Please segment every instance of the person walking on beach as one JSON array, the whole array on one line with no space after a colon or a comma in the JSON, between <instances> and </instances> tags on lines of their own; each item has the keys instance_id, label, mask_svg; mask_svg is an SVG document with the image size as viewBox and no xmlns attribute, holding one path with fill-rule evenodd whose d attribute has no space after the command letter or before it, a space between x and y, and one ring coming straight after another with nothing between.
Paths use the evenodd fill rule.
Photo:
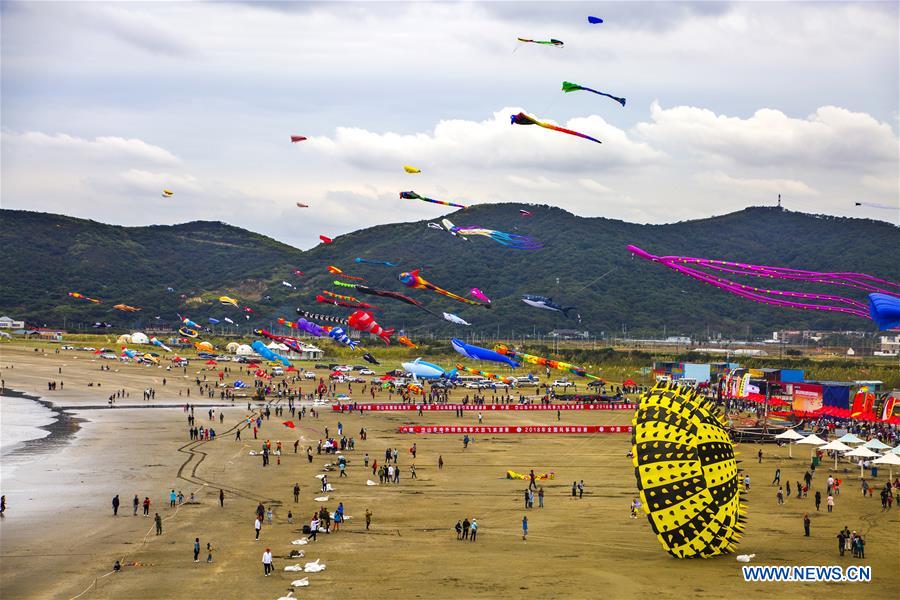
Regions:
<instances>
[{"instance_id":1,"label":"person walking on beach","mask_svg":"<svg viewBox=\"0 0 900 600\"><path fill-rule=\"evenodd\" d=\"M538 490L538 500L539 508L543 508L544 506L544 491L542 486Z\"/></svg>"},{"instance_id":2,"label":"person walking on beach","mask_svg":"<svg viewBox=\"0 0 900 600\"><path fill-rule=\"evenodd\" d=\"M213 562L212 553L211 543L207 543L207 555L208 553L207 559L207 563L211 563Z\"/></svg>"},{"instance_id":3,"label":"person walking on beach","mask_svg":"<svg viewBox=\"0 0 900 600\"><path fill-rule=\"evenodd\" d=\"M162 534L162 520L159 514L155 513L154 519L155 523L156 533L157 536Z\"/></svg>"},{"instance_id":4,"label":"person walking on beach","mask_svg":"<svg viewBox=\"0 0 900 600\"><path fill-rule=\"evenodd\" d=\"M462 528L463 532L462 539L466 541L469 537L470 531L470 527L471 523L469 522L468 518L465 518L462 523Z\"/></svg>"},{"instance_id":5,"label":"person walking on beach","mask_svg":"<svg viewBox=\"0 0 900 600\"><path fill-rule=\"evenodd\" d=\"M584 490L584 485L583 480L580 480L578 486L578 496L580 500L583 496Z\"/></svg>"},{"instance_id":6,"label":"person walking on beach","mask_svg":"<svg viewBox=\"0 0 900 600\"><path fill-rule=\"evenodd\" d=\"M772 484L776 484L780 485L781 483L781 469L777 468L775 472L775 476L774 476Z\"/></svg>"},{"instance_id":7,"label":"person walking on beach","mask_svg":"<svg viewBox=\"0 0 900 600\"><path fill-rule=\"evenodd\" d=\"M299 483L295 483L293 490L294 501L295 503L299 502L299 500L300 488Z\"/></svg>"},{"instance_id":8,"label":"person walking on beach","mask_svg":"<svg viewBox=\"0 0 900 600\"><path fill-rule=\"evenodd\" d=\"M112 500L112 507L114 515L115 516L117 516L117 512L120 504L119 497L119 495L115 495L113 499Z\"/></svg>"},{"instance_id":9,"label":"person walking on beach","mask_svg":"<svg viewBox=\"0 0 900 600\"><path fill-rule=\"evenodd\" d=\"M573 498L577 497L577 482L573 481L571 495Z\"/></svg>"},{"instance_id":10,"label":"person walking on beach","mask_svg":"<svg viewBox=\"0 0 900 600\"><path fill-rule=\"evenodd\" d=\"M472 521L470 525L470 541L474 542L476 539L478 527L477 524L477 520L473 517Z\"/></svg>"},{"instance_id":11,"label":"person walking on beach","mask_svg":"<svg viewBox=\"0 0 900 600\"><path fill-rule=\"evenodd\" d=\"M841 530L837 535L839 555L843 557L845 554L845 547L847 540L844 530Z\"/></svg>"},{"instance_id":12,"label":"person walking on beach","mask_svg":"<svg viewBox=\"0 0 900 600\"><path fill-rule=\"evenodd\" d=\"M225 500L224 490L220 488L219 495L219 497L220 507L224 507L224 498Z\"/></svg>"},{"instance_id":13,"label":"person walking on beach","mask_svg":"<svg viewBox=\"0 0 900 600\"><path fill-rule=\"evenodd\" d=\"M262 556L262 562L264 569L264 576L267 577L273 572L273 560L271 552L267 547Z\"/></svg>"},{"instance_id":14,"label":"person walking on beach","mask_svg":"<svg viewBox=\"0 0 900 600\"><path fill-rule=\"evenodd\" d=\"M138 510L140 503L140 501L138 495L135 495L133 499L133 516L137 516Z\"/></svg>"},{"instance_id":15,"label":"person walking on beach","mask_svg":"<svg viewBox=\"0 0 900 600\"><path fill-rule=\"evenodd\" d=\"M814 497L816 509L817 513L820 509L821 499L822 499L821 492L817 490ZM830 490L829 493L831 493Z\"/></svg>"},{"instance_id":16,"label":"person walking on beach","mask_svg":"<svg viewBox=\"0 0 900 600\"><path fill-rule=\"evenodd\" d=\"M784 494L783 490L780 486L776 494L777 502L777 504L781 505L784 504Z\"/></svg>"},{"instance_id":17,"label":"person walking on beach","mask_svg":"<svg viewBox=\"0 0 900 600\"><path fill-rule=\"evenodd\" d=\"M149 511L151 503L149 497L145 497L144 501L143 502L143 516L149 516Z\"/></svg>"},{"instance_id":18,"label":"person walking on beach","mask_svg":"<svg viewBox=\"0 0 900 600\"><path fill-rule=\"evenodd\" d=\"M805 533L805 537L810 537L810 528L811 520L808 513L805 513L803 519L804 529Z\"/></svg>"},{"instance_id":19,"label":"person walking on beach","mask_svg":"<svg viewBox=\"0 0 900 600\"><path fill-rule=\"evenodd\" d=\"M762 449L759 449L758 452L758 463L760 464L762 463L763 453Z\"/></svg>"},{"instance_id":20,"label":"person walking on beach","mask_svg":"<svg viewBox=\"0 0 900 600\"><path fill-rule=\"evenodd\" d=\"M194 557L194 561L195 563L199 562L199 556L201 548L199 538L195 538L194 546L193 549Z\"/></svg>"},{"instance_id":21,"label":"person walking on beach","mask_svg":"<svg viewBox=\"0 0 900 600\"><path fill-rule=\"evenodd\" d=\"M444 462L442 456L443 455L439 455L438 464L439 469L442 469L444 464Z\"/></svg>"},{"instance_id":22,"label":"person walking on beach","mask_svg":"<svg viewBox=\"0 0 900 600\"><path fill-rule=\"evenodd\" d=\"M1 495L3 496L0 496L0 517L5 517L6 503L6 499L5 495Z\"/></svg>"},{"instance_id":23,"label":"person walking on beach","mask_svg":"<svg viewBox=\"0 0 900 600\"><path fill-rule=\"evenodd\" d=\"M829 513L833 512L834 503L834 499L832 495L828 495L826 499L827 511Z\"/></svg>"},{"instance_id":24,"label":"person walking on beach","mask_svg":"<svg viewBox=\"0 0 900 600\"><path fill-rule=\"evenodd\" d=\"M255 530L255 540L258 541L261 529L262 523L261 519L258 516L255 520L254 526Z\"/></svg>"},{"instance_id":25,"label":"person walking on beach","mask_svg":"<svg viewBox=\"0 0 900 600\"><path fill-rule=\"evenodd\" d=\"M172 489L169 496L170 506L171 507L175 507L176 505L177 496L175 491L176 490Z\"/></svg>"},{"instance_id":26,"label":"person walking on beach","mask_svg":"<svg viewBox=\"0 0 900 600\"><path fill-rule=\"evenodd\" d=\"M366 530L369 530L370 528L373 513L367 508L365 512L365 516Z\"/></svg>"},{"instance_id":27,"label":"person walking on beach","mask_svg":"<svg viewBox=\"0 0 900 600\"><path fill-rule=\"evenodd\" d=\"M523 534L522 538L524 542L526 539L528 531L528 523L527 516L523 516L522 523L522 528Z\"/></svg>"},{"instance_id":28,"label":"person walking on beach","mask_svg":"<svg viewBox=\"0 0 900 600\"><path fill-rule=\"evenodd\" d=\"M463 529L461 521L458 520L455 526L455 530L457 535L457 540L461 540L462 538L462 533Z\"/></svg>"}]
</instances>

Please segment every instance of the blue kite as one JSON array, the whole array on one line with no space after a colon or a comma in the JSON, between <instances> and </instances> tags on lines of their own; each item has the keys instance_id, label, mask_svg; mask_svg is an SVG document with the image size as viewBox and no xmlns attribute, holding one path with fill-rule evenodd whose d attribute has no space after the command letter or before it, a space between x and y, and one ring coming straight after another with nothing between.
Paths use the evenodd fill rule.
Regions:
<instances>
[{"instance_id":1,"label":"blue kite","mask_svg":"<svg viewBox=\"0 0 900 600\"><path fill-rule=\"evenodd\" d=\"M476 360L499 362L504 363L514 368L518 367L519 363L506 356L491 350L484 348L467 344L456 338L452 338L451 343L454 350L465 357Z\"/></svg>"}]
</instances>

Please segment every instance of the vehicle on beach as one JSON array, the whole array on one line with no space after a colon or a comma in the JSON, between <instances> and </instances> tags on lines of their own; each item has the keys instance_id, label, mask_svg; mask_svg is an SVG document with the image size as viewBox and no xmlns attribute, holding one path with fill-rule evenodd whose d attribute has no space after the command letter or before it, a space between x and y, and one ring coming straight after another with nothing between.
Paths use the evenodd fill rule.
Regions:
<instances>
[{"instance_id":1,"label":"vehicle on beach","mask_svg":"<svg viewBox=\"0 0 900 600\"><path fill-rule=\"evenodd\" d=\"M352 367L347 365L339 365L334 367L334 370L340 372L348 372L352 371Z\"/></svg>"},{"instance_id":2,"label":"vehicle on beach","mask_svg":"<svg viewBox=\"0 0 900 600\"><path fill-rule=\"evenodd\" d=\"M114 360L118 358L118 356L114 353L104 353L100 355L101 360L102 359L110 360Z\"/></svg>"},{"instance_id":3,"label":"vehicle on beach","mask_svg":"<svg viewBox=\"0 0 900 600\"><path fill-rule=\"evenodd\" d=\"M280 366L276 366L271 369L271 374L274 376L284 376L284 371Z\"/></svg>"},{"instance_id":4,"label":"vehicle on beach","mask_svg":"<svg viewBox=\"0 0 900 600\"><path fill-rule=\"evenodd\" d=\"M552 387L561 387L565 388L567 387L574 386L575 384L565 379L561 379L563 380L556 380L552 383Z\"/></svg>"},{"instance_id":5,"label":"vehicle on beach","mask_svg":"<svg viewBox=\"0 0 900 600\"><path fill-rule=\"evenodd\" d=\"M324 364L315 364L315 369L328 369L332 368L328 365Z\"/></svg>"},{"instance_id":6,"label":"vehicle on beach","mask_svg":"<svg viewBox=\"0 0 900 600\"><path fill-rule=\"evenodd\" d=\"M361 375L373 375L376 373L370 369L364 368L359 371L360 376Z\"/></svg>"},{"instance_id":7,"label":"vehicle on beach","mask_svg":"<svg viewBox=\"0 0 900 600\"><path fill-rule=\"evenodd\" d=\"M306 379L310 379L314 380L316 379L316 375L313 371L308 371L304 373L303 377Z\"/></svg>"},{"instance_id":8,"label":"vehicle on beach","mask_svg":"<svg viewBox=\"0 0 900 600\"><path fill-rule=\"evenodd\" d=\"M63 350L75 350L75 347L74 347L70 345L64 345L60 348Z\"/></svg>"},{"instance_id":9,"label":"vehicle on beach","mask_svg":"<svg viewBox=\"0 0 900 600\"><path fill-rule=\"evenodd\" d=\"M531 377L519 377L514 379L515 387L537 387L540 385L538 379Z\"/></svg>"}]
</instances>

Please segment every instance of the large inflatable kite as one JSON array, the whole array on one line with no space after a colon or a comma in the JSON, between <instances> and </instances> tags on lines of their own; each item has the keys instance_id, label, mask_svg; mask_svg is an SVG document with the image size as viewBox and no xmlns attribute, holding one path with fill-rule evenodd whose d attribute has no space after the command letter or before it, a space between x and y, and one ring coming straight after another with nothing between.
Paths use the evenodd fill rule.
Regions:
<instances>
[{"instance_id":1,"label":"large inflatable kite","mask_svg":"<svg viewBox=\"0 0 900 600\"><path fill-rule=\"evenodd\" d=\"M677 558L704 558L728 553L734 550L744 528L745 512L739 498L739 478L733 445L718 409L713 402L689 388L661 383L642 396L633 420L633 461L638 488L651 525L664 549Z\"/></svg>"},{"instance_id":2,"label":"large inflatable kite","mask_svg":"<svg viewBox=\"0 0 900 600\"><path fill-rule=\"evenodd\" d=\"M262 341L256 340L251 345L252 350L267 360L275 362L275 361L280 362L286 367L290 367L291 365L287 359L281 356L276 354L265 345Z\"/></svg>"},{"instance_id":3,"label":"large inflatable kite","mask_svg":"<svg viewBox=\"0 0 900 600\"><path fill-rule=\"evenodd\" d=\"M347 324L357 330L366 332L378 337L388 345L390 345L390 338L393 334L395 330L391 328L386 329L381 327L378 323L374 321L372 314L361 310L357 310L348 317Z\"/></svg>"},{"instance_id":4,"label":"large inflatable kite","mask_svg":"<svg viewBox=\"0 0 900 600\"><path fill-rule=\"evenodd\" d=\"M457 371L461 371L487 378L501 381L511 386L514 382L513 378L509 377L504 377L488 372L465 366L457 362L456 367Z\"/></svg>"},{"instance_id":5,"label":"large inflatable kite","mask_svg":"<svg viewBox=\"0 0 900 600\"><path fill-rule=\"evenodd\" d=\"M560 132L579 137L598 143L603 143L599 140L584 134L548 123L539 121L523 112L521 112L515 115L510 116L511 124L528 125L537 125L541 127Z\"/></svg>"},{"instance_id":6,"label":"large inflatable kite","mask_svg":"<svg viewBox=\"0 0 900 600\"><path fill-rule=\"evenodd\" d=\"M484 348L468 344L454 337L451 341L451 345L454 350L465 357L476 360L499 362L504 363L515 369L520 364L508 356L508 354L501 353Z\"/></svg>"},{"instance_id":7,"label":"large inflatable kite","mask_svg":"<svg viewBox=\"0 0 900 600\"><path fill-rule=\"evenodd\" d=\"M96 299L85 296L78 292L68 292L68 296L73 298L85 300L92 303L101 303L101 301Z\"/></svg>"},{"instance_id":8,"label":"large inflatable kite","mask_svg":"<svg viewBox=\"0 0 900 600\"><path fill-rule=\"evenodd\" d=\"M579 376L601 381L600 377L587 373L584 368L571 364L515 351L502 344L494 345L494 351L513 359L558 370L566 371Z\"/></svg>"},{"instance_id":9,"label":"large inflatable kite","mask_svg":"<svg viewBox=\"0 0 900 600\"><path fill-rule=\"evenodd\" d=\"M443 289L422 278L419 274L421 270L417 269L410 272L404 272L399 275L399 280L407 287L414 289L420 289L429 290L439 294L466 304L488 308L492 307L490 303L479 302L465 298Z\"/></svg>"},{"instance_id":10,"label":"large inflatable kite","mask_svg":"<svg viewBox=\"0 0 900 600\"><path fill-rule=\"evenodd\" d=\"M898 304L900 304L900 284L862 273L846 272L820 272L681 256L656 256L630 244L627 249L638 257L661 264L677 272L741 297L765 304L801 309L836 312L872 319L884 330L898 326ZM856 299L831 294L767 289L739 283L703 270L742 276L783 280L804 283L826 284L853 288L870 293L868 304Z\"/></svg>"},{"instance_id":11,"label":"large inflatable kite","mask_svg":"<svg viewBox=\"0 0 900 600\"><path fill-rule=\"evenodd\" d=\"M236 308L239 306L237 300L228 296L220 296L218 299L221 305L230 305Z\"/></svg>"}]
</instances>

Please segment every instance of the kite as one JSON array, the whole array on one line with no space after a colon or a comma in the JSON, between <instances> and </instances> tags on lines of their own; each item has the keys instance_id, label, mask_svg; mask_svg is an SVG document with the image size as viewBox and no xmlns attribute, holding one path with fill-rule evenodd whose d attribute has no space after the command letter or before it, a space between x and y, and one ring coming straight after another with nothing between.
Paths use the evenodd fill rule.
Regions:
<instances>
[{"instance_id":1,"label":"kite","mask_svg":"<svg viewBox=\"0 0 900 600\"><path fill-rule=\"evenodd\" d=\"M733 444L720 411L713 402L690 388L662 382L642 396L633 419L632 451L637 483L650 524L664 550L676 558L704 558L725 554L734 550L744 528L745 510L740 501L739 477Z\"/></svg>"},{"instance_id":2,"label":"kite","mask_svg":"<svg viewBox=\"0 0 900 600\"><path fill-rule=\"evenodd\" d=\"M315 300L320 303L326 303L341 307L360 309L367 309L372 310L378 308L370 304L362 302L348 302L324 297L321 295L316 295Z\"/></svg>"},{"instance_id":3,"label":"kite","mask_svg":"<svg viewBox=\"0 0 900 600\"><path fill-rule=\"evenodd\" d=\"M375 365L380 365L380 362L374 357L369 353L364 353L366 354L363 354L362 358L368 362Z\"/></svg>"},{"instance_id":4,"label":"kite","mask_svg":"<svg viewBox=\"0 0 900 600\"><path fill-rule=\"evenodd\" d=\"M448 206L464 209L468 208L468 206L444 201L436 200L427 197L421 196L413 191L406 192L400 192L400 199L408 199L419 200L432 203Z\"/></svg>"},{"instance_id":5,"label":"kite","mask_svg":"<svg viewBox=\"0 0 900 600\"><path fill-rule=\"evenodd\" d=\"M291 135L290 138L292 143L296 143L298 142L307 140L308 138L304 136L296 135Z\"/></svg>"},{"instance_id":6,"label":"kite","mask_svg":"<svg viewBox=\"0 0 900 600\"><path fill-rule=\"evenodd\" d=\"M203 352L213 352L214 348L212 344L208 342L204 341L194 342L194 345L197 350Z\"/></svg>"},{"instance_id":7,"label":"kite","mask_svg":"<svg viewBox=\"0 0 900 600\"><path fill-rule=\"evenodd\" d=\"M590 24L599 24L603 23L603 19L593 16L588 16L587 19Z\"/></svg>"},{"instance_id":8,"label":"kite","mask_svg":"<svg viewBox=\"0 0 900 600\"><path fill-rule=\"evenodd\" d=\"M900 297L881 293L873 293L868 296L869 300L870 316L879 326L880 329L885 330L900 328Z\"/></svg>"},{"instance_id":9,"label":"kite","mask_svg":"<svg viewBox=\"0 0 900 600\"><path fill-rule=\"evenodd\" d=\"M290 362L285 358L276 354L261 341L257 340L251 344L251 347L257 354L270 361L274 361L281 362L286 367L291 367Z\"/></svg>"},{"instance_id":10,"label":"kite","mask_svg":"<svg viewBox=\"0 0 900 600\"><path fill-rule=\"evenodd\" d=\"M254 329L254 334L264 337L284 345L291 350L298 353L302 353L302 349L296 338L276 335L271 333L264 329Z\"/></svg>"},{"instance_id":11,"label":"kite","mask_svg":"<svg viewBox=\"0 0 900 600\"><path fill-rule=\"evenodd\" d=\"M408 337L404 335L405 336L399 336L397 339L398 342L406 346L415 349L419 347L411 341Z\"/></svg>"},{"instance_id":12,"label":"kite","mask_svg":"<svg viewBox=\"0 0 900 600\"><path fill-rule=\"evenodd\" d=\"M96 322L91 326L94 328L111 328L112 326L111 324L104 322Z\"/></svg>"},{"instance_id":13,"label":"kite","mask_svg":"<svg viewBox=\"0 0 900 600\"><path fill-rule=\"evenodd\" d=\"M423 289L432 291L463 303L486 308L490 308L492 304L474 301L460 296L439 287L422 278L419 274L420 270L418 269L409 272L404 272L399 275L399 280L407 287L415 289Z\"/></svg>"},{"instance_id":14,"label":"kite","mask_svg":"<svg viewBox=\"0 0 900 600\"><path fill-rule=\"evenodd\" d=\"M199 335L199 331L189 328L185 327L181 327L178 331L182 336L190 338L197 338Z\"/></svg>"},{"instance_id":15,"label":"kite","mask_svg":"<svg viewBox=\"0 0 900 600\"><path fill-rule=\"evenodd\" d=\"M855 202L855 206L862 206L881 209L894 210L898 210L898 205L888 205L879 203L861 202Z\"/></svg>"},{"instance_id":16,"label":"kite","mask_svg":"<svg viewBox=\"0 0 900 600\"><path fill-rule=\"evenodd\" d=\"M173 196L174 194L172 191L168 189L164 189L162 193L162 197L164 197L168 198Z\"/></svg>"},{"instance_id":17,"label":"kite","mask_svg":"<svg viewBox=\"0 0 900 600\"><path fill-rule=\"evenodd\" d=\"M514 379L510 377L502 377L492 373L468 367L458 363L456 366L457 371L461 371L491 379L502 381L508 385L512 385L514 383Z\"/></svg>"},{"instance_id":18,"label":"kite","mask_svg":"<svg viewBox=\"0 0 900 600\"><path fill-rule=\"evenodd\" d=\"M529 217L533 216L533 213L529 211L523 209L519 209L520 216L523 217Z\"/></svg>"},{"instance_id":19,"label":"kite","mask_svg":"<svg viewBox=\"0 0 900 600\"><path fill-rule=\"evenodd\" d=\"M472 325L461 318L451 313L442 312L444 319L450 322L457 324L467 326Z\"/></svg>"},{"instance_id":20,"label":"kite","mask_svg":"<svg viewBox=\"0 0 900 600\"><path fill-rule=\"evenodd\" d=\"M321 321L338 324L346 324L346 320L342 318L333 316L309 312L298 308L296 310L297 314L303 317L308 318L314 319Z\"/></svg>"},{"instance_id":21,"label":"kite","mask_svg":"<svg viewBox=\"0 0 900 600\"><path fill-rule=\"evenodd\" d=\"M342 300L348 302L359 302L358 298L351 296L337 294L323 289L322 294L338 300Z\"/></svg>"},{"instance_id":22,"label":"kite","mask_svg":"<svg viewBox=\"0 0 900 600\"><path fill-rule=\"evenodd\" d=\"M161 348L162 349L167 352L171 352L172 350L167 346L155 337L151 337L149 341L150 341L150 343Z\"/></svg>"},{"instance_id":23,"label":"kite","mask_svg":"<svg viewBox=\"0 0 900 600\"><path fill-rule=\"evenodd\" d=\"M478 288L473 288L469 290L469 295L483 302L487 303L491 303L491 300Z\"/></svg>"},{"instance_id":24,"label":"kite","mask_svg":"<svg viewBox=\"0 0 900 600\"><path fill-rule=\"evenodd\" d=\"M533 117L526 115L523 111L515 115L510 116L511 124L528 125L537 125L541 127L568 134L583 138L598 143L602 143L601 141L581 133L554 125L549 123L539 121Z\"/></svg>"},{"instance_id":25,"label":"kite","mask_svg":"<svg viewBox=\"0 0 900 600\"><path fill-rule=\"evenodd\" d=\"M536 40L521 38L516 38L520 42L527 43L531 43L543 45L550 45L556 47L561 47L565 44L561 41L556 39L551 39L546 41L540 40Z\"/></svg>"},{"instance_id":26,"label":"kite","mask_svg":"<svg viewBox=\"0 0 900 600\"><path fill-rule=\"evenodd\" d=\"M296 324L280 316L277 320L278 324L291 328L296 329L298 328Z\"/></svg>"},{"instance_id":27,"label":"kite","mask_svg":"<svg viewBox=\"0 0 900 600\"><path fill-rule=\"evenodd\" d=\"M509 357L513 359L518 359L525 362L571 373L580 376L602 381L600 377L587 373L583 368L571 364L519 352L510 349L503 344L499 344L494 346L493 350L498 353Z\"/></svg>"},{"instance_id":28,"label":"kite","mask_svg":"<svg viewBox=\"0 0 900 600\"><path fill-rule=\"evenodd\" d=\"M219 324L220 322L219 320L211 317L209 317L208 320L209 323L213 325Z\"/></svg>"},{"instance_id":29,"label":"kite","mask_svg":"<svg viewBox=\"0 0 900 600\"><path fill-rule=\"evenodd\" d=\"M186 317L182 317L179 315L184 326L186 326L195 329L202 329L202 326Z\"/></svg>"},{"instance_id":30,"label":"kite","mask_svg":"<svg viewBox=\"0 0 900 600\"><path fill-rule=\"evenodd\" d=\"M356 330L363 331L380 338L388 345L390 345L390 336L396 331L392 328L384 329L375 321L372 314L361 310L357 310L350 315L347 320L347 324Z\"/></svg>"},{"instance_id":31,"label":"kite","mask_svg":"<svg viewBox=\"0 0 900 600\"><path fill-rule=\"evenodd\" d=\"M400 264L386 261L372 260L358 257L354 259L356 263L362 263L369 264L382 265L390 267L396 267Z\"/></svg>"},{"instance_id":32,"label":"kite","mask_svg":"<svg viewBox=\"0 0 900 600\"><path fill-rule=\"evenodd\" d=\"M254 313L255 311L249 307L244 306L243 311L246 313ZM249 319L249 316L248 317Z\"/></svg>"},{"instance_id":33,"label":"kite","mask_svg":"<svg viewBox=\"0 0 900 600\"><path fill-rule=\"evenodd\" d=\"M78 292L68 292L68 296L78 299L82 299L92 303L101 303L101 301L96 299L85 296Z\"/></svg>"},{"instance_id":34,"label":"kite","mask_svg":"<svg viewBox=\"0 0 900 600\"><path fill-rule=\"evenodd\" d=\"M417 168L408 165L403 167L403 168L407 173L414 174L421 173L421 170Z\"/></svg>"},{"instance_id":35,"label":"kite","mask_svg":"<svg viewBox=\"0 0 900 600\"><path fill-rule=\"evenodd\" d=\"M432 311L427 308L419 301L400 293L386 290L381 290L362 285L345 283L335 280L332 284L342 287L350 287L361 293L387 298L391 298L417 307L431 314L437 316Z\"/></svg>"},{"instance_id":36,"label":"kite","mask_svg":"<svg viewBox=\"0 0 900 600\"><path fill-rule=\"evenodd\" d=\"M506 472L506 478L510 480L512 479L525 480L529 480L531 476L530 474L521 474L511 470ZM554 471L549 473L545 473L535 474L535 479L540 481L555 479L555 475Z\"/></svg>"},{"instance_id":37,"label":"kite","mask_svg":"<svg viewBox=\"0 0 900 600\"><path fill-rule=\"evenodd\" d=\"M327 269L330 273L338 275L338 276L349 280L358 281L365 281L365 279L360 277L348 275L343 273L341 269L332 265L328 265Z\"/></svg>"},{"instance_id":38,"label":"kite","mask_svg":"<svg viewBox=\"0 0 900 600\"><path fill-rule=\"evenodd\" d=\"M520 364L505 354L504 354L484 348L467 344L458 338L454 338L450 340L452 348L458 353L468 358L475 360L489 361L505 363L513 368L517 368Z\"/></svg>"},{"instance_id":39,"label":"kite","mask_svg":"<svg viewBox=\"0 0 900 600\"><path fill-rule=\"evenodd\" d=\"M136 312L141 310L141 308L128 305L124 304L118 304L113 306L114 309L126 312Z\"/></svg>"},{"instance_id":40,"label":"kite","mask_svg":"<svg viewBox=\"0 0 900 600\"><path fill-rule=\"evenodd\" d=\"M328 245L333 243L333 239L323 235L320 235L319 238L324 244Z\"/></svg>"},{"instance_id":41,"label":"kite","mask_svg":"<svg viewBox=\"0 0 900 600\"><path fill-rule=\"evenodd\" d=\"M464 241L468 239L458 234L458 229L452 222L445 218L446 219L442 219L440 223L428 223L426 226L430 228L448 232L455 237L461 237Z\"/></svg>"},{"instance_id":42,"label":"kite","mask_svg":"<svg viewBox=\"0 0 900 600\"><path fill-rule=\"evenodd\" d=\"M294 285L288 282L283 280L282 283L283 286L288 287L292 289L296 289Z\"/></svg>"},{"instance_id":43,"label":"kite","mask_svg":"<svg viewBox=\"0 0 900 600\"><path fill-rule=\"evenodd\" d=\"M352 349L356 349L359 344L358 342L352 340L347 336L345 331L340 327L333 327L327 334L336 341L351 348Z\"/></svg>"},{"instance_id":44,"label":"kite","mask_svg":"<svg viewBox=\"0 0 900 600\"><path fill-rule=\"evenodd\" d=\"M296 202L296 206L299 208L307 208L310 207L306 204L300 203L301 202Z\"/></svg>"},{"instance_id":45,"label":"kite","mask_svg":"<svg viewBox=\"0 0 900 600\"><path fill-rule=\"evenodd\" d=\"M234 325L236 325L231 319L226 317L225 319L224 317L224 321Z\"/></svg>"},{"instance_id":46,"label":"kite","mask_svg":"<svg viewBox=\"0 0 900 600\"><path fill-rule=\"evenodd\" d=\"M534 295L526 295L528 294L522 296L522 301L530 306L547 310L562 312L568 318L568 312L575 309L577 307L564 307L554 302L551 298Z\"/></svg>"},{"instance_id":47,"label":"kite","mask_svg":"<svg viewBox=\"0 0 900 600\"><path fill-rule=\"evenodd\" d=\"M481 236L488 237L501 245L515 249L524 250L536 250L543 247L542 243L528 236L524 236L473 226L464 227L452 226L450 232L467 240L466 236Z\"/></svg>"},{"instance_id":48,"label":"kite","mask_svg":"<svg viewBox=\"0 0 900 600\"><path fill-rule=\"evenodd\" d=\"M217 300L223 305L231 305L237 308L238 307L238 303L236 299L226 296L222 296Z\"/></svg>"},{"instance_id":49,"label":"kite","mask_svg":"<svg viewBox=\"0 0 900 600\"><path fill-rule=\"evenodd\" d=\"M294 422L289 420L282 423L285 426L294 430L295 426Z\"/></svg>"},{"instance_id":50,"label":"kite","mask_svg":"<svg viewBox=\"0 0 900 600\"><path fill-rule=\"evenodd\" d=\"M838 312L875 320L881 325L869 305L861 301L837 295L761 288L739 283L710 273L701 269L734 275L843 286L896 298L900 297L900 284L875 277L867 274L850 272L821 272L680 256L656 256L630 244L627 249L640 258L659 263L675 271L738 296L765 304L810 310Z\"/></svg>"},{"instance_id":51,"label":"kite","mask_svg":"<svg viewBox=\"0 0 900 600\"><path fill-rule=\"evenodd\" d=\"M322 326L302 318L297 320L296 324L291 324L296 328L316 337L322 337L328 333Z\"/></svg>"},{"instance_id":52,"label":"kite","mask_svg":"<svg viewBox=\"0 0 900 600\"><path fill-rule=\"evenodd\" d=\"M452 379L456 377L456 369L449 372L444 371L442 368L435 364L423 361L420 357L413 361L401 363L402 368L409 373L415 378L430 379L447 378Z\"/></svg>"},{"instance_id":53,"label":"kite","mask_svg":"<svg viewBox=\"0 0 900 600\"><path fill-rule=\"evenodd\" d=\"M294 271L293 269L293 274L297 276L304 276L305 274L305 273L297 269L295 269Z\"/></svg>"},{"instance_id":54,"label":"kite","mask_svg":"<svg viewBox=\"0 0 900 600\"><path fill-rule=\"evenodd\" d=\"M137 358L137 354L133 351L126 348L127 347L122 347L122 355L132 359L136 359Z\"/></svg>"},{"instance_id":55,"label":"kite","mask_svg":"<svg viewBox=\"0 0 900 600\"><path fill-rule=\"evenodd\" d=\"M562 84L562 91L567 93L580 90L587 91L610 98L624 107L626 104L626 99L614 96L610 94L579 85L571 82L564 81Z\"/></svg>"}]
</instances>

